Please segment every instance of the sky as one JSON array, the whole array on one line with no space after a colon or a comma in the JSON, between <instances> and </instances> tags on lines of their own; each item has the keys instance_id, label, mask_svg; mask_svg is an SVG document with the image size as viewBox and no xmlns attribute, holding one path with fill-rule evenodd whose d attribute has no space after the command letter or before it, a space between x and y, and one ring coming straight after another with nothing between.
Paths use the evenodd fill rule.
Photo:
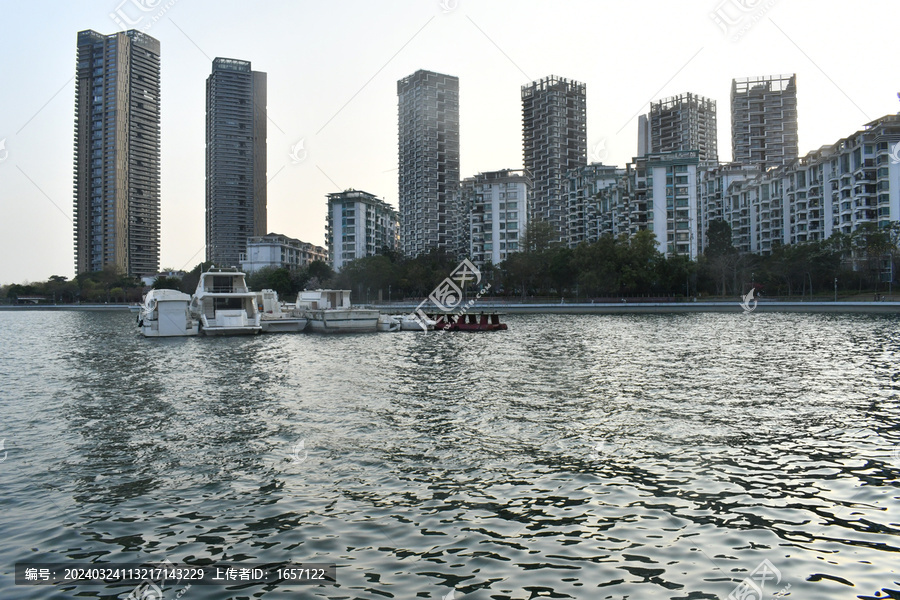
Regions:
<instances>
[{"instance_id":1,"label":"sky","mask_svg":"<svg viewBox=\"0 0 900 600\"><path fill-rule=\"evenodd\" d=\"M205 84L215 56L250 60L254 70L268 73L268 230L324 245L326 194L351 188L371 192L397 207L397 81L421 68L454 75L460 78L461 175L522 166L521 85L552 74L586 83L589 161L624 166L637 152L637 115L648 112L650 101L691 91L717 101L719 160L730 160L730 90L732 78L797 73L800 155L848 136L879 116L900 112L897 37L887 25L900 22L900 3L894 0L852 3L823 0L570 1L544 2L521 0L272 1L261 3L227 0L83 0L77 3L0 0L0 267L0 284L43 280L52 275L74 276L73 222L74 73L77 31L91 29L106 34L132 27L161 41L161 268L190 269L204 258Z\"/></svg>"}]
</instances>

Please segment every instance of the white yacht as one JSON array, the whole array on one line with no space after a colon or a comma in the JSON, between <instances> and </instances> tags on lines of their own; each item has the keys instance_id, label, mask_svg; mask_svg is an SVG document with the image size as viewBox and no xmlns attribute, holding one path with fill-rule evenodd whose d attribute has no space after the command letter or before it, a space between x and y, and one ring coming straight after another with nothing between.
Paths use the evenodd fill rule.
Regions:
<instances>
[{"instance_id":1,"label":"white yacht","mask_svg":"<svg viewBox=\"0 0 900 600\"><path fill-rule=\"evenodd\" d=\"M303 332L306 328L309 322L302 309L298 309L296 304L292 304L280 302L276 290L265 289L257 293L257 301L260 312L260 323L262 332Z\"/></svg>"},{"instance_id":2,"label":"white yacht","mask_svg":"<svg viewBox=\"0 0 900 600\"><path fill-rule=\"evenodd\" d=\"M376 332L380 313L377 309L352 308L350 301L350 290L316 290L301 292L297 300L297 307L304 310L309 322L310 330L318 332L336 332L349 333Z\"/></svg>"},{"instance_id":3,"label":"white yacht","mask_svg":"<svg viewBox=\"0 0 900 600\"><path fill-rule=\"evenodd\" d=\"M176 290L162 289L154 289L147 293L141 306L137 321L141 334L146 337L162 337L193 336L198 335L198 321L192 317L189 306L191 301L191 296Z\"/></svg>"},{"instance_id":4,"label":"white yacht","mask_svg":"<svg viewBox=\"0 0 900 600\"><path fill-rule=\"evenodd\" d=\"M257 308L257 294L248 290L245 274L234 269L214 268L202 273L196 290L191 302L191 315L200 322L200 332L207 335L257 334L261 331L260 314Z\"/></svg>"},{"instance_id":5,"label":"white yacht","mask_svg":"<svg viewBox=\"0 0 900 600\"><path fill-rule=\"evenodd\" d=\"M400 317L392 315L381 314L378 319L377 330L380 332L391 332L400 331L401 327L401 322Z\"/></svg>"},{"instance_id":6,"label":"white yacht","mask_svg":"<svg viewBox=\"0 0 900 600\"><path fill-rule=\"evenodd\" d=\"M434 329L436 323L433 319L419 315L404 315L397 317L400 321L401 330L406 331L429 331Z\"/></svg>"}]
</instances>

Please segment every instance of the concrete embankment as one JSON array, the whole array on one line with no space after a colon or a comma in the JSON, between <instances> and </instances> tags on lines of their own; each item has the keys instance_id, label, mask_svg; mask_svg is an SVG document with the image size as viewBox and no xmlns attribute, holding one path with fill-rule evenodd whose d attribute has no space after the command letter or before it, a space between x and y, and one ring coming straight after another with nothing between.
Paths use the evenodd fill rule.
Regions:
<instances>
[{"instance_id":1,"label":"concrete embankment","mask_svg":"<svg viewBox=\"0 0 900 600\"><path fill-rule=\"evenodd\" d=\"M621 303L577 303L527 304L478 301L467 309L467 313L495 312L509 314L649 314L717 312L722 313L740 313L744 312L761 313L775 312L818 313L900 314L900 302L795 302L761 301L754 308L752 302L748 307L751 311L746 310L739 301L666 303L625 302ZM399 314L413 312L419 305L394 303L389 305L373 305L384 313ZM430 303L422 307L425 313L436 312Z\"/></svg>"}]
</instances>

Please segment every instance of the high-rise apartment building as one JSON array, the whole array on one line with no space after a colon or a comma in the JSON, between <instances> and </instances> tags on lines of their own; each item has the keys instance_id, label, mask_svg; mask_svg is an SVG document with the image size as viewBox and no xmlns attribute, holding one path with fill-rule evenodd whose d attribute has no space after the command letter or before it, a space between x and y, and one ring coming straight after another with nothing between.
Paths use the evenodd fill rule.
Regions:
<instances>
[{"instance_id":1,"label":"high-rise apartment building","mask_svg":"<svg viewBox=\"0 0 900 600\"><path fill-rule=\"evenodd\" d=\"M218 266L238 266L242 254L246 253L248 238L265 235L267 228L266 142L267 132L266 109L267 97L265 72L252 71L250 61L216 57L206 84L206 259Z\"/></svg>"},{"instance_id":2,"label":"high-rise apartment building","mask_svg":"<svg viewBox=\"0 0 900 600\"><path fill-rule=\"evenodd\" d=\"M498 264L506 260L509 254L519 251L519 241L525 232L528 221L528 199L532 181L525 170L505 170L482 173L462 181L460 194L469 216L469 255L473 263L480 267L487 263Z\"/></svg>"},{"instance_id":3,"label":"high-rise apartment building","mask_svg":"<svg viewBox=\"0 0 900 600\"><path fill-rule=\"evenodd\" d=\"M592 163L586 166L571 170L566 175L566 185L568 216L568 245L571 249L583 242L592 243L598 241L600 234L600 219L598 198L601 191L616 184L625 173L624 169L600 163Z\"/></svg>"},{"instance_id":4,"label":"high-rise apartment building","mask_svg":"<svg viewBox=\"0 0 900 600\"><path fill-rule=\"evenodd\" d=\"M748 164L755 164L767 167L787 164L799 156L797 101L796 74L732 80L731 99L732 150L733 161Z\"/></svg>"},{"instance_id":5,"label":"high-rise apartment building","mask_svg":"<svg viewBox=\"0 0 900 600\"><path fill-rule=\"evenodd\" d=\"M758 165L734 163L724 165L702 164L695 151L650 154L635 159L617 183L601 190L598 195L601 234L632 235L642 230L654 231L661 252L694 258L708 246L706 234L712 221L723 220L730 226L733 246L740 252L769 254L779 246L825 240L837 232L848 236L863 227L888 228L900 219L900 162L894 159L900 143L900 114L886 115L867 124L862 130L783 165L762 169Z\"/></svg>"},{"instance_id":6,"label":"high-rise apartment building","mask_svg":"<svg viewBox=\"0 0 900 600\"><path fill-rule=\"evenodd\" d=\"M649 230L655 234L658 250L667 256L681 255L695 260L699 253L699 234L698 172L700 165L699 150L659 153L650 153L643 157L637 157L615 184L603 187L598 194L600 233L616 236L623 234L630 236L644 230Z\"/></svg>"},{"instance_id":7,"label":"high-rise apartment building","mask_svg":"<svg viewBox=\"0 0 900 600\"><path fill-rule=\"evenodd\" d=\"M697 150L701 163L714 163L718 161L717 138L716 101L691 93L687 93L653 102L648 116L650 148L646 148L645 154ZM639 126L639 149L642 144L641 131Z\"/></svg>"},{"instance_id":8,"label":"high-rise apartment building","mask_svg":"<svg viewBox=\"0 0 900 600\"><path fill-rule=\"evenodd\" d=\"M568 211L565 185L567 171L587 165L586 108L586 87L584 83L554 76L550 76L521 87L523 119L523 146L524 168L531 174L533 182L530 219L549 223L553 227L555 241L568 243Z\"/></svg>"},{"instance_id":9,"label":"high-rise apartment building","mask_svg":"<svg viewBox=\"0 0 900 600\"><path fill-rule=\"evenodd\" d=\"M86 29L77 34L76 109L74 183L74 214L75 274L100 270L111 264L132 276L154 274L159 271L160 241L160 42L145 33L133 30L107 35Z\"/></svg>"},{"instance_id":10,"label":"high-rise apartment building","mask_svg":"<svg viewBox=\"0 0 900 600\"><path fill-rule=\"evenodd\" d=\"M698 191L699 212L698 237L699 241L698 246L701 253L705 252L709 244L708 234L712 221L725 220L725 215L731 211L731 205L726 206L726 200L732 198L734 192L744 181L758 176L759 172L754 166L736 163L727 163L713 166L706 166L698 171L699 186Z\"/></svg>"},{"instance_id":11,"label":"high-rise apartment building","mask_svg":"<svg viewBox=\"0 0 900 600\"><path fill-rule=\"evenodd\" d=\"M459 246L461 219L457 209L457 196L459 185L459 82L458 77L420 70L398 81L398 144L400 239L403 253L411 258L435 248L455 253L462 250Z\"/></svg>"},{"instance_id":12,"label":"high-rise apartment building","mask_svg":"<svg viewBox=\"0 0 900 600\"><path fill-rule=\"evenodd\" d=\"M351 189L343 192L328 194L328 206L326 228L326 245L335 270L339 271L346 263L359 258L380 254L383 249L397 250L399 242L398 235L398 218L397 211L387 203L370 193Z\"/></svg>"}]
</instances>

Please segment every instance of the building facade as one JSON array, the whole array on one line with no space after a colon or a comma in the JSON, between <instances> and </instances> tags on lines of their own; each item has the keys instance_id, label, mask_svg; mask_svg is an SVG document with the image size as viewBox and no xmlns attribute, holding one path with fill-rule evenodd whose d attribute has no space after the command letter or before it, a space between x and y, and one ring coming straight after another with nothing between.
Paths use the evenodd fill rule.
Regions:
<instances>
[{"instance_id":1,"label":"building facade","mask_svg":"<svg viewBox=\"0 0 900 600\"><path fill-rule=\"evenodd\" d=\"M74 237L76 274L101 270L110 264L130 275L139 276L158 272L160 251L160 45L158 40L134 29L105 36L91 29L77 33L76 114L74 154Z\"/></svg>"},{"instance_id":2,"label":"building facade","mask_svg":"<svg viewBox=\"0 0 900 600\"><path fill-rule=\"evenodd\" d=\"M707 236L711 222L715 220L725 220L725 200L734 185L755 177L759 175L759 170L752 165L746 165L735 163L725 163L720 165L701 168L698 173L698 199L700 220L697 233L700 251L704 252L708 244Z\"/></svg>"},{"instance_id":3,"label":"building facade","mask_svg":"<svg viewBox=\"0 0 900 600\"><path fill-rule=\"evenodd\" d=\"M682 255L695 260L699 253L699 240L698 229L700 221L698 195L698 173L700 165L699 151L694 150L653 154L635 158L615 184L607 185L598 192L599 234L634 236L638 231L649 230L655 234L658 250L666 256Z\"/></svg>"},{"instance_id":4,"label":"building facade","mask_svg":"<svg viewBox=\"0 0 900 600\"><path fill-rule=\"evenodd\" d=\"M265 235L267 229L266 140L267 136L266 105L267 100L266 73L251 70L251 62L219 57L213 61L212 72L206 84L206 260L218 266L237 266L247 249L247 238Z\"/></svg>"},{"instance_id":5,"label":"building facade","mask_svg":"<svg viewBox=\"0 0 900 600\"><path fill-rule=\"evenodd\" d=\"M247 241L246 252L242 253L240 257L241 270L250 273L266 267L285 268L291 270L307 267L310 263L317 260L325 262L329 260L328 252L324 247L318 246L279 234L271 233L263 236L252 236Z\"/></svg>"},{"instance_id":6,"label":"building facade","mask_svg":"<svg viewBox=\"0 0 900 600\"><path fill-rule=\"evenodd\" d=\"M489 263L498 264L506 260L509 254L519 251L519 241L526 231L529 214L528 205L531 182L526 170L505 170L481 173L461 182L460 196L469 218L469 250L468 255L474 264L479 267Z\"/></svg>"},{"instance_id":7,"label":"building facade","mask_svg":"<svg viewBox=\"0 0 900 600\"><path fill-rule=\"evenodd\" d=\"M598 163L592 163L586 166L570 170L566 176L567 206L567 221L568 225L567 238L568 247L573 248L583 242L592 243L600 239L601 223L598 200L601 191L616 184L625 173L624 169Z\"/></svg>"},{"instance_id":8,"label":"building facade","mask_svg":"<svg viewBox=\"0 0 900 600\"><path fill-rule=\"evenodd\" d=\"M895 160L900 137L900 114L884 116L867 124L865 128L829 146L823 147L780 167L768 169L732 188L726 196L724 219L731 225L733 245L741 251L766 254L779 245L803 243L824 240L837 233L849 235L866 226L887 227L900 220L900 160Z\"/></svg>"},{"instance_id":9,"label":"building facade","mask_svg":"<svg viewBox=\"0 0 900 600\"><path fill-rule=\"evenodd\" d=\"M532 175L531 219L546 222L552 226L556 241L568 244L568 212L566 182L566 172L587 165L586 104L586 84L552 75L521 87L523 123L523 157L525 170Z\"/></svg>"},{"instance_id":10,"label":"building facade","mask_svg":"<svg viewBox=\"0 0 900 600\"><path fill-rule=\"evenodd\" d=\"M369 193L351 189L343 192L328 194L328 204L326 228L326 245L334 268L337 272L349 261L382 253L383 249L398 250L400 241L399 236L400 227L397 211L384 201Z\"/></svg>"},{"instance_id":11,"label":"building facade","mask_svg":"<svg viewBox=\"0 0 900 600\"><path fill-rule=\"evenodd\" d=\"M697 150L701 163L714 163L718 162L716 101L691 93L687 93L652 102L645 127L649 129L649 137L639 126L639 149L646 146L646 138L650 138L646 154Z\"/></svg>"},{"instance_id":12,"label":"building facade","mask_svg":"<svg viewBox=\"0 0 900 600\"><path fill-rule=\"evenodd\" d=\"M400 240L402 252L411 258L435 248L454 253L459 253L461 218L457 210L457 194L459 186L459 82L458 77L420 70L398 82L398 143Z\"/></svg>"},{"instance_id":13,"label":"building facade","mask_svg":"<svg viewBox=\"0 0 900 600\"><path fill-rule=\"evenodd\" d=\"M900 114L880 117L852 135L778 167L761 168L758 163L713 165L702 164L696 151L653 154L635 159L616 183L601 190L597 197L601 234L630 236L643 229L655 232L661 253L668 255L685 255L695 259L708 245L706 234L712 221L720 219L730 225L733 245L739 251L766 255L782 245L822 241L836 234L850 235L863 227L874 226L885 229L900 220Z\"/></svg>"},{"instance_id":14,"label":"building facade","mask_svg":"<svg viewBox=\"0 0 900 600\"><path fill-rule=\"evenodd\" d=\"M796 74L732 80L731 98L732 150L733 161L745 164L754 164L766 167L784 165L798 158L799 150Z\"/></svg>"}]
</instances>

